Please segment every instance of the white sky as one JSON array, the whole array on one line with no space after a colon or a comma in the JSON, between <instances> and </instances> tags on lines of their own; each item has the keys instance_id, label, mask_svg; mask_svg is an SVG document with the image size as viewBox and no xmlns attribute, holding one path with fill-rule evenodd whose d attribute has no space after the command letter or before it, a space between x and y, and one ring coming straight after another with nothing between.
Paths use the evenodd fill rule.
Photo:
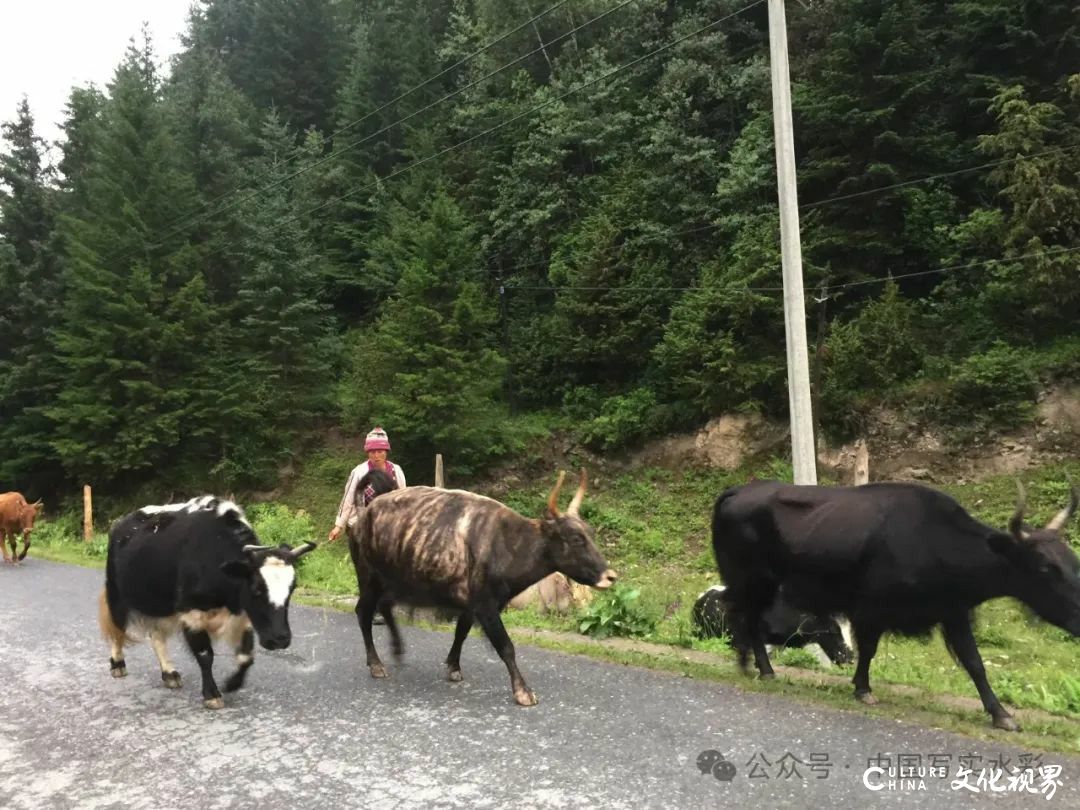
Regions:
<instances>
[{"instance_id":1,"label":"white sky","mask_svg":"<svg viewBox=\"0 0 1080 810\"><path fill-rule=\"evenodd\" d=\"M14 119L16 106L24 93L28 96L37 134L50 141L58 139L61 134L58 125L63 119L63 111L72 86L93 82L104 91L133 36L137 36L144 21L149 23L156 55L162 65L168 65L168 57L180 50L179 36L185 29L191 0L0 0L0 122Z\"/></svg>"}]
</instances>

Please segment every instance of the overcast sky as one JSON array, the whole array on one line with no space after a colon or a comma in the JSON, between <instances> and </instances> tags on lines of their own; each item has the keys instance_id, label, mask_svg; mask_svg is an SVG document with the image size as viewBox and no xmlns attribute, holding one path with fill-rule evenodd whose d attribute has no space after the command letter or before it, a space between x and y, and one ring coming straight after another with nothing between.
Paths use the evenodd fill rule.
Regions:
<instances>
[{"instance_id":1,"label":"overcast sky","mask_svg":"<svg viewBox=\"0 0 1080 810\"><path fill-rule=\"evenodd\" d=\"M104 91L132 36L137 36L144 21L149 23L153 42L159 62L165 65L168 57L180 50L179 35L183 32L192 0L0 0L0 120L7 121L14 119L16 106L24 93L28 95L38 134L50 141L60 137L59 125L71 87L92 82Z\"/></svg>"}]
</instances>

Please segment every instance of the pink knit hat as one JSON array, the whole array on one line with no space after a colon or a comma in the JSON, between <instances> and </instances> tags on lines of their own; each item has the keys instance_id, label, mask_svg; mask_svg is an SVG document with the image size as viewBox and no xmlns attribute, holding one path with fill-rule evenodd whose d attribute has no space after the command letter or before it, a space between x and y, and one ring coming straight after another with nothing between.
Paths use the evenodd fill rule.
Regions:
<instances>
[{"instance_id":1,"label":"pink knit hat","mask_svg":"<svg viewBox=\"0 0 1080 810\"><path fill-rule=\"evenodd\" d=\"M375 427L366 437L364 448L365 451L374 450L385 450L389 451L391 449L387 434L381 427Z\"/></svg>"}]
</instances>

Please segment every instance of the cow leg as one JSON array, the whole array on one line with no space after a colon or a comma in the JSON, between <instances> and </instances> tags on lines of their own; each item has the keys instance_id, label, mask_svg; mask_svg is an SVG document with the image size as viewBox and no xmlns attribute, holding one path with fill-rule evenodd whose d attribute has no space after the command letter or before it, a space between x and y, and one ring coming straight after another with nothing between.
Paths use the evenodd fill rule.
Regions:
<instances>
[{"instance_id":1,"label":"cow leg","mask_svg":"<svg viewBox=\"0 0 1080 810\"><path fill-rule=\"evenodd\" d=\"M13 560L9 555L7 549L7 544L10 538L10 540L14 554L15 543L14 536L5 531L0 536L0 550L3 554L4 562L9 564L13 562Z\"/></svg>"},{"instance_id":2,"label":"cow leg","mask_svg":"<svg viewBox=\"0 0 1080 810\"><path fill-rule=\"evenodd\" d=\"M527 686L516 664L515 651L513 644L502 622L497 610L490 608L476 612L475 616L497 652L506 666L511 679L511 685L515 701L522 706L535 706L538 701L535 695Z\"/></svg>"},{"instance_id":3,"label":"cow leg","mask_svg":"<svg viewBox=\"0 0 1080 810\"><path fill-rule=\"evenodd\" d=\"M464 610L458 617L453 643L446 660L447 670L447 679L452 682L459 682L463 678L460 667L460 656L463 644L472 628L474 621L472 613Z\"/></svg>"},{"instance_id":4,"label":"cow leg","mask_svg":"<svg viewBox=\"0 0 1080 810\"><path fill-rule=\"evenodd\" d=\"M877 628L869 629L857 623L854 628L858 653L858 659L855 674L853 678L856 699L867 705L875 705L878 701L872 694L869 682L869 672L870 664L876 652L881 633Z\"/></svg>"},{"instance_id":5,"label":"cow leg","mask_svg":"<svg viewBox=\"0 0 1080 810\"><path fill-rule=\"evenodd\" d=\"M946 641L969 675L977 689L985 709L991 716L994 727L1009 731L1018 731L1020 727L999 701L989 684L982 659L973 634L969 619L965 614L945 621L943 625Z\"/></svg>"},{"instance_id":6,"label":"cow leg","mask_svg":"<svg viewBox=\"0 0 1080 810\"><path fill-rule=\"evenodd\" d=\"M253 629L246 614L230 616L224 632L225 638L235 651L237 670L228 677L224 688L225 692L233 692L243 687L247 671L253 665L253 654L255 639Z\"/></svg>"},{"instance_id":7,"label":"cow leg","mask_svg":"<svg viewBox=\"0 0 1080 810\"><path fill-rule=\"evenodd\" d=\"M355 610L363 637L366 651L366 662L372 677L377 678L387 678L387 673L374 645L372 629L373 619L379 600L379 596L375 591L374 583L369 583L358 600Z\"/></svg>"},{"instance_id":8,"label":"cow leg","mask_svg":"<svg viewBox=\"0 0 1080 810\"><path fill-rule=\"evenodd\" d=\"M378 613L383 619L385 625L390 633L391 637L392 653L397 661L400 661L404 654L404 647L402 638L395 618L393 614L393 602L387 599L382 599L378 606Z\"/></svg>"},{"instance_id":9,"label":"cow leg","mask_svg":"<svg viewBox=\"0 0 1080 810\"><path fill-rule=\"evenodd\" d=\"M185 627L183 631L186 640L200 667L202 678L202 693L205 707L213 709L219 709L224 707L224 701L212 675L212 669L214 654L209 634L204 630L195 630Z\"/></svg>"},{"instance_id":10,"label":"cow leg","mask_svg":"<svg viewBox=\"0 0 1080 810\"><path fill-rule=\"evenodd\" d=\"M163 684L168 688L181 688L181 677L169 657L167 646L168 633L161 629L153 629L150 634L150 643L159 662Z\"/></svg>"},{"instance_id":11,"label":"cow leg","mask_svg":"<svg viewBox=\"0 0 1080 810\"><path fill-rule=\"evenodd\" d=\"M30 535L28 533L23 535L23 546L22 550L18 555L15 562L21 562L27 555L30 544ZM12 550L14 555L14 544L13 542Z\"/></svg>"}]
</instances>

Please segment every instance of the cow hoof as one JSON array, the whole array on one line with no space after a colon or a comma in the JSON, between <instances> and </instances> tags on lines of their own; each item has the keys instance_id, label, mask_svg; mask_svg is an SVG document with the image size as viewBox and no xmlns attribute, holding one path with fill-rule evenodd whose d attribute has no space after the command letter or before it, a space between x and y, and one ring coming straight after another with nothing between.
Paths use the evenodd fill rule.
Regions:
<instances>
[{"instance_id":1,"label":"cow hoof","mask_svg":"<svg viewBox=\"0 0 1080 810\"><path fill-rule=\"evenodd\" d=\"M1008 714L999 716L993 718L993 726L996 728L1007 731L1021 731L1018 723Z\"/></svg>"},{"instance_id":2,"label":"cow hoof","mask_svg":"<svg viewBox=\"0 0 1080 810\"><path fill-rule=\"evenodd\" d=\"M388 677L388 674L382 664L375 664L370 666L371 677L379 679Z\"/></svg>"},{"instance_id":3,"label":"cow hoof","mask_svg":"<svg viewBox=\"0 0 1080 810\"><path fill-rule=\"evenodd\" d=\"M877 705L879 701L871 692L862 692L855 695L857 700L865 705L872 706Z\"/></svg>"},{"instance_id":4,"label":"cow hoof","mask_svg":"<svg viewBox=\"0 0 1080 810\"><path fill-rule=\"evenodd\" d=\"M523 689L514 692L514 697L517 704L524 707L530 707L538 704L538 699L532 691L527 689Z\"/></svg>"},{"instance_id":5,"label":"cow hoof","mask_svg":"<svg viewBox=\"0 0 1080 810\"><path fill-rule=\"evenodd\" d=\"M215 710L224 708L224 701L222 697L216 697L214 698L204 699L204 706L208 709L213 709Z\"/></svg>"},{"instance_id":6,"label":"cow hoof","mask_svg":"<svg viewBox=\"0 0 1080 810\"><path fill-rule=\"evenodd\" d=\"M463 675L460 669L450 669L447 674L447 680L451 682L461 682L463 679Z\"/></svg>"},{"instance_id":7,"label":"cow hoof","mask_svg":"<svg viewBox=\"0 0 1080 810\"><path fill-rule=\"evenodd\" d=\"M175 671L170 672L162 672L161 676L164 686L171 689L178 689L182 687L181 677L179 673Z\"/></svg>"},{"instance_id":8,"label":"cow hoof","mask_svg":"<svg viewBox=\"0 0 1080 810\"><path fill-rule=\"evenodd\" d=\"M115 678L121 678L127 676L126 668L123 666L119 666L121 667L112 668L110 672L111 676Z\"/></svg>"},{"instance_id":9,"label":"cow hoof","mask_svg":"<svg viewBox=\"0 0 1080 810\"><path fill-rule=\"evenodd\" d=\"M775 672L766 672L760 674L760 680L775 680L776 676Z\"/></svg>"}]
</instances>

